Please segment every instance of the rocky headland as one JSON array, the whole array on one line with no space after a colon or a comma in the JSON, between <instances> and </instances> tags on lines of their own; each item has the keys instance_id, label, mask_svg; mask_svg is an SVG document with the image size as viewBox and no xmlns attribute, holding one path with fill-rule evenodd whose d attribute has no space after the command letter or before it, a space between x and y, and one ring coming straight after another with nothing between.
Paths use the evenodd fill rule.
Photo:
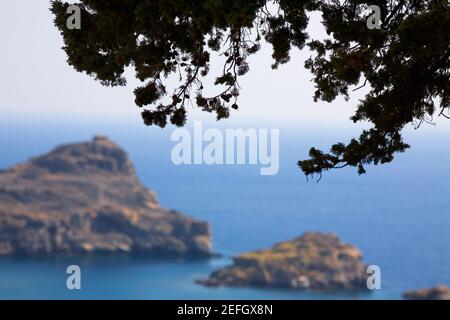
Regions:
<instances>
[{"instance_id":1,"label":"rocky headland","mask_svg":"<svg viewBox=\"0 0 450 320\"><path fill-rule=\"evenodd\" d=\"M336 235L319 233L307 233L294 240L280 243L275 245L270 249L242 254L234 259L233 265L216 271L211 274L209 278L196 281L202 285L211 286L265 287L274 288L307 289L315 291L352 290L367 289L367 281L366 266L362 261L362 254L357 248L351 245L342 243Z\"/></svg>"},{"instance_id":2,"label":"rocky headland","mask_svg":"<svg viewBox=\"0 0 450 320\"><path fill-rule=\"evenodd\" d=\"M91 142L59 146L48 154L34 158L26 162L0 172L0 255L37 255L102 253L134 253L155 255L188 257L209 256L211 252L210 228L207 223L195 220L178 212L162 208L158 203L154 192L146 188L140 183L133 166L125 151L106 137L96 136Z\"/></svg>"}]
</instances>

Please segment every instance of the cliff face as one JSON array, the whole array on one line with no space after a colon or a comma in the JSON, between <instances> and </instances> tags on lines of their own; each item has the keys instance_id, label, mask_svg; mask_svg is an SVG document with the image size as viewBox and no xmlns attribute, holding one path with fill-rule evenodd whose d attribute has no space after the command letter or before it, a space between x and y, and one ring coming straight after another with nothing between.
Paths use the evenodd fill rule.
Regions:
<instances>
[{"instance_id":1,"label":"cliff face","mask_svg":"<svg viewBox=\"0 0 450 320\"><path fill-rule=\"evenodd\" d=\"M362 255L358 249L348 244L342 244L336 236L331 234L307 233L301 237L287 242L280 243L269 249L261 251L246 253L235 258L233 265L216 271L207 280L199 280L198 283L209 286L240 286L273 287L296 289L307 289L323 291L346 289L367 289L367 283L366 267L362 262Z\"/></svg>"},{"instance_id":2,"label":"cliff face","mask_svg":"<svg viewBox=\"0 0 450 320\"><path fill-rule=\"evenodd\" d=\"M107 138L98 136L90 142L60 146L48 154L33 159L0 172L0 255L35 255L65 253L110 252L145 253L159 255L182 256L205 256L210 254L211 248L210 229L207 223L192 219L180 213L161 208L154 193L146 188L139 182L132 164L125 152Z\"/></svg>"}]
</instances>

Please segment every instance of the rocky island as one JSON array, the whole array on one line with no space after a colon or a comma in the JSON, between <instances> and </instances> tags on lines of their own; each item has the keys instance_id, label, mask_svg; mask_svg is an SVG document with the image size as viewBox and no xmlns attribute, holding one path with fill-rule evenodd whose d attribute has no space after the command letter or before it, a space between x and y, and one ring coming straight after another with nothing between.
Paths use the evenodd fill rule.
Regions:
<instances>
[{"instance_id":1,"label":"rocky island","mask_svg":"<svg viewBox=\"0 0 450 320\"><path fill-rule=\"evenodd\" d=\"M446 285L438 285L438 286L428 289L411 290L404 293L403 297L408 300L450 300L450 290L448 286Z\"/></svg>"},{"instance_id":2,"label":"rocky island","mask_svg":"<svg viewBox=\"0 0 450 320\"><path fill-rule=\"evenodd\" d=\"M202 257L211 255L211 242L210 229L207 223L195 220L178 212L159 207L155 194L143 186L136 175L135 170L125 151L111 141L107 137L97 136L90 142L60 146L49 153L0 172L0 255L37 255L102 253L132 253L184 257Z\"/></svg>"},{"instance_id":3,"label":"rocky island","mask_svg":"<svg viewBox=\"0 0 450 320\"><path fill-rule=\"evenodd\" d=\"M307 233L294 240L280 243L275 245L270 249L243 254L235 258L233 265L216 271L207 279L196 281L200 284L208 286L270 287L274 288L307 289L317 291L329 291L347 289L367 289L367 281L366 266L362 261L362 254L357 248L351 245L341 243L338 237L332 234L314 233Z\"/></svg>"}]
</instances>

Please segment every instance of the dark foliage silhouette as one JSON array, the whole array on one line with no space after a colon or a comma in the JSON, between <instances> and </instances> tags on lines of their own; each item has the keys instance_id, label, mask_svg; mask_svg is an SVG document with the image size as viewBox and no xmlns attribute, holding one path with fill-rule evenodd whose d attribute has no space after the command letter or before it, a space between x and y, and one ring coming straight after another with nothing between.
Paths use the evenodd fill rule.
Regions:
<instances>
[{"instance_id":1,"label":"dark foliage silhouette","mask_svg":"<svg viewBox=\"0 0 450 320\"><path fill-rule=\"evenodd\" d=\"M299 166L306 175L320 174L329 169L355 166L360 174L365 173L365 165L392 162L395 153L403 152L409 147L402 139L401 131L408 124L419 125L433 120L433 116L449 117L450 87L450 6L448 1L426 0L400 1L270 0L82 0L80 6L82 14L82 30L69 30L66 26L68 3L53 0L51 9L55 16L55 24L63 35L68 61L76 70L93 76L105 85L114 86L126 85L123 74L126 67L132 66L144 85L134 90L136 104L143 109L142 115L146 124L164 127L170 121L173 125L184 126L187 118L186 106L192 102L204 111L217 113L217 119L228 118L233 108L238 110L239 78L249 72L248 57L256 53L264 40L273 47L273 68L289 62L291 49L308 47L315 53L304 65L314 76L316 88L314 99L331 102L339 96L349 97L349 92L367 86L370 90L359 103L355 115L351 118L355 122L366 121L373 124L371 129L363 131L360 137L346 144L338 143L332 146L328 154L312 147L309 160L300 161ZM306 32L308 24L308 12L320 11L329 37L322 41L311 39ZM210 59L213 54L224 57L223 72L216 76L217 95L206 96L206 77L210 72ZM367 19L371 16L370 5L377 5L381 10L382 29L367 28ZM172 74L179 75L180 87L166 88L165 79Z\"/></svg>"}]
</instances>

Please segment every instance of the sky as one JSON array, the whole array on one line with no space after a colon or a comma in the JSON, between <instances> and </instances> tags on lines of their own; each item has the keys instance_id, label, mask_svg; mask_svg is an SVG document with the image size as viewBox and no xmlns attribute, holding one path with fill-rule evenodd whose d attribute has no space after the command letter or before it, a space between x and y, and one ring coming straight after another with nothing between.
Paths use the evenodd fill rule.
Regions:
<instances>
[{"instance_id":1,"label":"sky","mask_svg":"<svg viewBox=\"0 0 450 320\"><path fill-rule=\"evenodd\" d=\"M134 103L133 89L142 84L134 77L133 70L127 70L128 86L112 88L103 86L85 74L77 72L66 63L66 55L62 49L63 43L61 35L53 24L53 17L49 10L50 0L16 0L2 2L0 13L0 37L1 41L0 60L2 76L0 80L0 118L22 119L31 121L47 118L59 121L65 119L116 120L142 126L139 109ZM250 59L250 72L240 82L242 89L239 102L240 110L232 112L232 119L224 121L225 125L233 123L258 123L267 122L279 124L286 123L326 128L354 126L349 118L353 113L358 102L364 95L364 91L359 91L351 95L351 100L347 103L341 97L332 103L321 102L315 103L312 98L315 91L311 73L303 67L304 61L312 54L307 50L293 52L291 62L275 71L271 69L272 60L270 47L264 46L262 50ZM320 16L312 16L309 32L314 38L322 38L326 35L320 23ZM211 120L214 116L190 109L190 120Z\"/></svg>"},{"instance_id":2,"label":"sky","mask_svg":"<svg viewBox=\"0 0 450 320\"><path fill-rule=\"evenodd\" d=\"M133 89L141 84L135 79L132 70L127 71L128 86L117 88L104 87L86 74L79 73L66 63L66 55L61 48L63 44L61 36L53 24L53 19L49 10L50 2L46 0L16 0L14 1L3 1L0 13L0 38L2 42L0 56L3 76L0 80L1 93L0 98L0 116L15 115L24 117L37 115L48 117L74 116L109 117L131 121L139 120L139 110L134 103ZM251 119L276 119L288 121L308 121L334 120L347 122L357 102L357 97L349 103L339 100L332 104L313 102L314 85L311 81L312 75L303 68L303 62L311 54L305 49L304 53L294 52L292 61L275 72L270 69L272 63L270 48L266 45L250 62L251 72L241 80L242 94L240 101L241 109L233 114L237 121ZM316 18L310 31L318 36L321 32L319 20ZM191 118L196 119L205 116L195 112Z\"/></svg>"}]
</instances>

